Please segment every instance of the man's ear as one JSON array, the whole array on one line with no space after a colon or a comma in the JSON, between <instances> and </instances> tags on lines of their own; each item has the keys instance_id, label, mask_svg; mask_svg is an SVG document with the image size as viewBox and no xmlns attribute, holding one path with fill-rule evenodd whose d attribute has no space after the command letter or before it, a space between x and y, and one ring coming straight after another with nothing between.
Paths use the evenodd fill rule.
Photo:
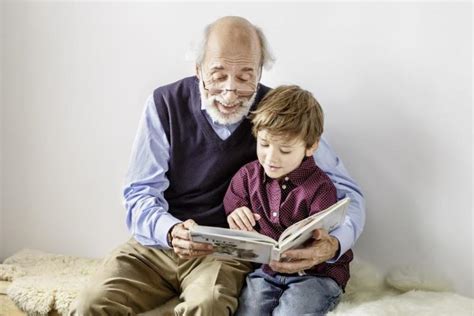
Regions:
<instances>
[{"instance_id":1,"label":"man's ear","mask_svg":"<svg viewBox=\"0 0 474 316\"><path fill-rule=\"evenodd\" d=\"M317 149L319 145L319 138L313 145L308 148L307 148L305 153L307 157L308 157L312 156Z\"/></svg>"}]
</instances>

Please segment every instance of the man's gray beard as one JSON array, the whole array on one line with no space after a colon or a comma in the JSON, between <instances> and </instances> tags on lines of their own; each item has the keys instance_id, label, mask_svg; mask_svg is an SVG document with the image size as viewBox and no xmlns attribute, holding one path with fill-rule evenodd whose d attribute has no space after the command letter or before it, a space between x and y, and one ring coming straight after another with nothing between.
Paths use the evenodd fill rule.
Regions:
<instances>
[{"instance_id":1,"label":"man's gray beard","mask_svg":"<svg viewBox=\"0 0 474 316\"><path fill-rule=\"evenodd\" d=\"M199 87L201 102L205 107L206 111L214 122L216 122L222 125L230 125L238 122L242 120L249 112L251 106L254 102L256 97L257 92L254 93L248 101L238 101L242 103L234 113L226 114L221 113L214 103L214 99L222 103L227 103L219 96L209 96L207 99L205 96L206 92L203 87L202 80L199 81Z\"/></svg>"}]
</instances>

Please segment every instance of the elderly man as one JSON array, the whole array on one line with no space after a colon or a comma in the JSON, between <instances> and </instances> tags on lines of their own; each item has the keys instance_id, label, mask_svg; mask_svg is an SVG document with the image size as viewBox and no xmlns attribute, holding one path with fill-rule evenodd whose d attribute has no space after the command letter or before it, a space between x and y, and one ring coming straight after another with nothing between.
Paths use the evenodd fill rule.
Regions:
<instances>
[{"instance_id":1,"label":"elderly man","mask_svg":"<svg viewBox=\"0 0 474 316\"><path fill-rule=\"evenodd\" d=\"M196 75L156 89L147 101L134 144L124 195L127 212L127 224L133 235L132 239L111 253L88 287L81 295L72 313L82 315L132 315L152 309L163 304L172 298L177 297L174 313L180 315L231 315L236 309L240 290L251 267L248 263L206 256L213 252L209 245L191 242L189 238L189 228L195 224L227 226L222 204L224 194L231 178L242 165L256 159L255 142L247 115L270 89L259 83L262 67L272 62L263 33L245 19L237 17L223 17L206 28L201 51L196 62ZM364 220L364 201L358 187L348 175L339 159L322 138L315 160L336 185L339 199L348 195L352 200L345 223L329 235L324 231L314 231L314 241L304 249L288 251L287 255L294 260L286 262L272 262L272 268L277 272L292 273L307 269L321 262L335 260L352 246L362 231Z\"/></svg>"}]
</instances>

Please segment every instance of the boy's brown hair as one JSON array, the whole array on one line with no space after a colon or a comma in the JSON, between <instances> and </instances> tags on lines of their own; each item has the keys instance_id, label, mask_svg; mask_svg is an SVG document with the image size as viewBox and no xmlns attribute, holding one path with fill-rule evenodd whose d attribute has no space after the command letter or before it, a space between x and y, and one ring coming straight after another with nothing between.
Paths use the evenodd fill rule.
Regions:
<instances>
[{"instance_id":1,"label":"boy's brown hair","mask_svg":"<svg viewBox=\"0 0 474 316\"><path fill-rule=\"evenodd\" d=\"M322 134L324 121L323 112L321 106L311 93L295 85L284 85L276 88L267 93L258 106L257 110L253 111L251 117L253 126L252 131L256 138L258 131L266 130L271 134L278 136L283 136L289 139L299 138L305 142L307 148L309 148L317 142Z\"/></svg>"}]
</instances>

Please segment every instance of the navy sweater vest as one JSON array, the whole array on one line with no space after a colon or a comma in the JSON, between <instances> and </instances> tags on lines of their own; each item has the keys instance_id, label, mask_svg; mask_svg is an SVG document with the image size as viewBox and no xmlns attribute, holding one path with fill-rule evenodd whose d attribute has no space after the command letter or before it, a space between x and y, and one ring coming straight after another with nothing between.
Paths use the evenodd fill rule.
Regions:
<instances>
[{"instance_id":1,"label":"navy sweater vest","mask_svg":"<svg viewBox=\"0 0 474 316\"><path fill-rule=\"evenodd\" d=\"M256 159L256 143L251 131L251 123L246 117L227 140L221 140L210 125L201 109L198 77L189 77L174 83L158 88L154 92L154 100L157 111L170 145L170 154L169 169L166 175L169 180L170 184L164 193L165 198L169 204L169 212L179 220L194 219L198 224L227 227L226 217L222 202L229 183L234 174L245 164ZM260 84L252 110L270 89Z\"/></svg>"}]
</instances>

